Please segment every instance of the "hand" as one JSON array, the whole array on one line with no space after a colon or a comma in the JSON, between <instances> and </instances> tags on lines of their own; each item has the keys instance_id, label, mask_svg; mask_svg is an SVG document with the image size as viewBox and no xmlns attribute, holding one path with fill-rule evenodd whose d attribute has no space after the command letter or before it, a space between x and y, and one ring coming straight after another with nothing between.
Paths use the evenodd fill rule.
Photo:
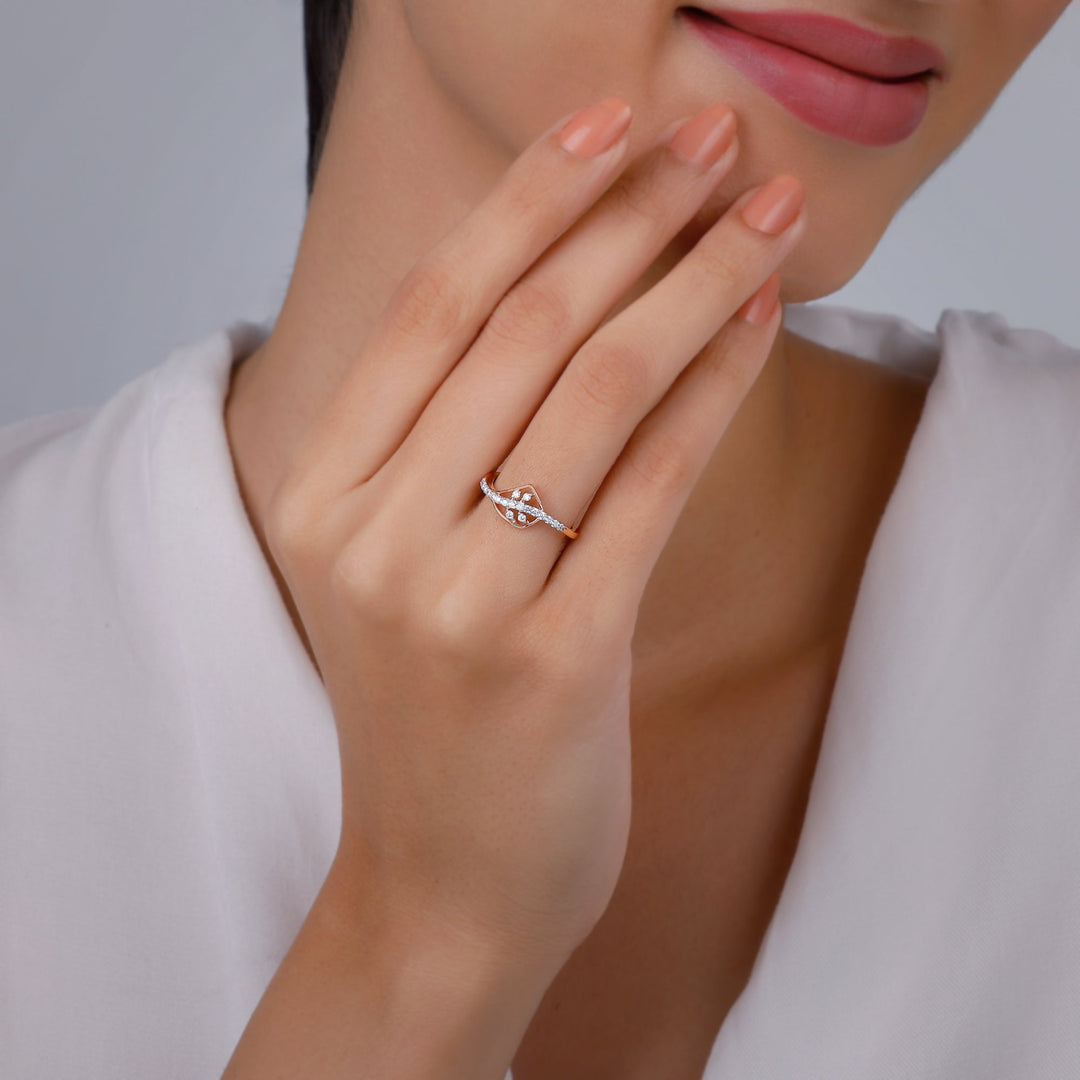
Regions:
<instances>
[{"instance_id":1,"label":"hand","mask_svg":"<svg viewBox=\"0 0 1080 1080\"><path fill-rule=\"evenodd\" d=\"M727 124L731 145L712 167L681 160L662 140L625 171L626 141L589 158L563 148L557 124L525 150L482 203L408 272L273 496L266 524L267 541L304 623L336 716L342 771L342 830L335 867L345 866L360 895L401 928L428 927L530 955L566 956L589 933L609 903L625 856L631 812L629 705L632 636L642 593L688 495L765 359L780 324L776 269L805 229L801 186L790 176L745 193L661 281L605 323L618 301L698 209L735 161L734 114L717 104L692 119L671 142L684 150L719 120ZM501 463L496 489L536 482L546 512L573 527L589 507L575 541L540 520L526 530L498 520L478 480ZM578 116L609 119L620 99L607 99ZM760 229L782 217L786 205L796 220L776 235ZM743 319L755 294L763 300L760 325ZM770 192L781 197L772 214L761 212Z\"/></svg>"}]
</instances>

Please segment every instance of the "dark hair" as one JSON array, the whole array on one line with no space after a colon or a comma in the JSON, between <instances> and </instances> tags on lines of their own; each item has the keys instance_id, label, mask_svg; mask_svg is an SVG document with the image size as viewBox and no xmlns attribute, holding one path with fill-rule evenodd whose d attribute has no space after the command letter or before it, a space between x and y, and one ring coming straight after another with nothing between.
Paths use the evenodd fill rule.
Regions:
<instances>
[{"instance_id":1,"label":"dark hair","mask_svg":"<svg viewBox=\"0 0 1080 1080\"><path fill-rule=\"evenodd\" d=\"M343 61L353 15L353 0L304 0L305 50L305 65L307 85L308 125L307 193L310 198L318 168Z\"/></svg>"}]
</instances>

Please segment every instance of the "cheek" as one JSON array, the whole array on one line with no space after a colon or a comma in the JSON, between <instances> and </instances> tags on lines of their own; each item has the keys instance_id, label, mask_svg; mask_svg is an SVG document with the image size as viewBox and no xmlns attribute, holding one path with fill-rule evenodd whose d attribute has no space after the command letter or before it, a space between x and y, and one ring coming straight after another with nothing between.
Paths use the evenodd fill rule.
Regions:
<instances>
[{"instance_id":1,"label":"cheek","mask_svg":"<svg viewBox=\"0 0 1080 1080\"><path fill-rule=\"evenodd\" d=\"M786 302L804 302L825 297L837 291L850 281L870 257L888 226L898 204L881 197L867 199L864 190L849 194L844 182L837 182L808 192L808 229L803 239L781 267L782 289L781 298Z\"/></svg>"},{"instance_id":2,"label":"cheek","mask_svg":"<svg viewBox=\"0 0 1080 1080\"><path fill-rule=\"evenodd\" d=\"M557 117L604 93L619 93L633 101L647 100L648 55L647 20L657 21L654 0L401 0L406 20L421 67L436 81L439 91L465 113L471 121L512 152L520 152L535 134Z\"/></svg>"},{"instance_id":3,"label":"cheek","mask_svg":"<svg viewBox=\"0 0 1080 1080\"><path fill-rule=\"evenodd\" d=\"M1009 23L1014 43L1026 55L1041 41L1070 5L1071 0L999 0L997 5L1002 11L1002 19Z\"/></svg>"},{"instance_id":4,"label":"cheek","mask_svg":"<svg viewBox=\"0 0 1080 1080\"><path fill-rule=\"evenodd\" d=\"M538 31L534 24L541 16L519 3L492 4L486 0L402 0L406 23L422 67L426 67L444 92L451 98L473 98L481 88L499 85L518 87L528 83L528 72L520 67L527 54L525 47L529 34Z\"/></svg>"},{"instance_id":5,"label":"cheek","mask_svg":"<svg viewBox=\"0 0 1080 1080\"><path fill-rule=\"evenodd\" d=\"M1068 0L986 0L969 4L956 21L957 29L954 45L953 79L942 88L930 132L934 142L928 157L931 171L962 142L988 111L1012 77L1070 4Z\"/></svg>"},{"instance_id":6,"label":"cheek","mask_svg":"<svg viewBox=\"0 0 1080 1080\"><path fill-rule=\"evenodd\" d=\"M439 92L473 124L512 155L555 116L568 112L601 91L619 93L639 105L638 130L653 130L715 98L727 101L740 115L742 153L736 167L699 215L700 232L742 191L780 171L794 171L806 184L810 229L782 268L783 300L794 303L826 296L842 287L864 265L899 208L970 133L1020 64L1069 4L1066 0L957 0L952 9L954 77L937 91L923 128L910 142L878 155L813 134L734 75L726 86L712 67L698 69L671 26L673 8L659 8L653 0L400 0L417 57L419 77L433 80Z\"/></svg>"},{"instance_id":7,"label":"cheek","mask_svg":"<svg viewBox=\"0 0 1080 1080\"><path fill-rule=\"evenodd\" d=\"M827 296L845 286L872 254L891 221L912 191L927 148L914 141L879 152L814 133L775 108L772 102L749 101L739 109L741 155L735 167L706 204L700 219L700 233L749 186L764 183L771 175L788 170L801 178L806 190L808 228L802 240L780 268L784 302L803 302Z\"/></svg>"},{"instance_id":8,"label":"cheek","mask_svg":"<svg viewBox=\"0 0 1080 1080\"><path fill-rule=\"evenodd\" d=\"M952 80L935 88L935 97L923 127L909 144L875 162L851 160L845 168L841 153L819 155L804 142L800 161L791 163L796 172L802 167L808 174L808 210L811 228L782 269L784 301L799 302L823 297L845 285L871 255L894 216L913 193L958 148L985 115L1011 78L1068 6L1068 0L1001 0L973 5L957 21L958 35L954 43Z\"/></svg>"}]
</instances>

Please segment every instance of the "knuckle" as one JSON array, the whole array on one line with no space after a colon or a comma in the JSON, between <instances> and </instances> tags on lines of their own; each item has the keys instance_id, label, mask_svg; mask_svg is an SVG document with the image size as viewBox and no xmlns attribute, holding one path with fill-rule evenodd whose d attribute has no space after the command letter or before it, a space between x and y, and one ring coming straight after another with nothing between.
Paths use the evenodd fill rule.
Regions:
<instances>
[{"instance_id":1,"label":"knuckle","mask_svg":"<svg viewBox=\"0 0 1080 1080\"><path fill-rule=\"evenodd\" d=\"M589 659L579 650L562 643L556 643L551 645L540 655L534 659L533 668L541 679L548 692L557 700L560 695L575 691L594 674Z\"/></svg>"},{"instance_id":2,"label":"knuckle","mask_svg":"<svg viewBox=\"0 0 1080 1080\"><path fill-rule=\"evenodd\" d=\"M768 351L742 348L734 350L727 341L721 341L705 349L697 361L710 385L722 390L730 389L737 399L743 396L755 379ZM721 407L726 410L731 402L721 396Z\"/></svg>"},{"instance_id":3,"label":"knuckle","mask_svg":"<svg viewBox=\"0 0 1080 1080\"><path fill-rule=\"evenodd\" d=\"M463 292L451 267L441 261L429 256L409 270L397 288L388 306L388 317L392 328L400 334L426 342L437 341L451 335L458 326L462 324L465 307Z\"/></svg>"},{"instance_id":4,"label":"knuckle","mask_svg":"<svg viewBox=\"0 0 1080 1080\"><path fill-rule=\"evenodd\" d=\"M344 545L333 560L330 572L332 589L346 600L350 608L381 622L388 621L400 614L404 592L402 581L385 550L372 542L365 534Z\"/></svg>"},{"instance_id":5,"label":"knuckle","mask_svg":"<svg viewBox=\"0 0 1080 1080\"><path fill-rule=\"evenodd\" d=\"M536 280L524 279L511 290L497 307L488 321L487 332L499 341L519 346L544 347L557 343L566 331L571 319L570 306L564 294L553 286Z\"/></svg>"},{"instance_id":6,"label":"knuckle","mask_svg":"<svg viewBox=\"0 0 1080 1080\"><path fill-rule=\"evenodd\" d=\"M736 292L745 280L749 268L746 260L739 257L731 245L711 244L707 243L700 246L697 256L698 271L707 281L707 287L715 291L718 283L721 289Z\"/></svg>"},{"instance_id":7,"label":"knuckle","mask_svg":"<svg viewBox=\"0 0 1080 1080\"><path fill-rule=\"evenodd\" d=\"M664 196L661 181L655 170L646 169L632 175L628 175L614 184L610 190L610 196L619 211L644 220L653 226L669 217L668 201Z\"/></svg>"},{"instance_id":8,"label":"knuckle","mask_svg":"<svg viewBox=\"0 0 1080 1080\"><path fill-rule=\"evenodd\" d=\"M506 209L510 220L530 223L539 216L546 219L548 212L556 210L557 193L560 185L550 174L542 170L530 170L507 193Z\"/></svg>"},{"instance_id":9,"label":"knuckle","mask_svg":"<svg viewBox=\"0 0 1080 1080\"><path fill-rule=\"evenodd\" d=\"M547 692L556 702L560 699L580 701L582 693L595 694L598 689L596 679L598 669L613 671L618 670L619 654L629 650L632 633L625 624L616 626L614 618L593 613L583 616L578 612L578 621L573 630L550 640L549 646L537 663L536 672ZM605 685L602 692L607 699L611 687ZM627 620L632 628L633 618Z\"/></svg>"},{"instance_id":10,"label":"knuckle","mask_svg":"<svg viewBox=\"0 0 1080 1080\"><path fill-rule=\"evenodd\" d=\"M493 622L483 603L479 603L475 589L450 586L443 589L425 602L421 619L425 647L429 655L446 659L463 660L475 664L484 660L490 653L494 641Z\"/></svg>"},{"instance_id":11,"label":"knuckle","mask_svg":"<svg viewBox=\"0 0 1080 1080\"><path fill-rule=\"evenodd\" d=\"M273 552L293 559L310 554L315 548L320 515L303 489L297 486L281 484L270 498L265 515L263 525L268 544Z\"/></svg>"},{"instance_id":12,"label":"knuckle","mask_svg":"<svg viewBox=\"0 0 1080 1080\"><path fill-rule=\"evenodd\" d=\"M683 489L690 479L690 456L685 442L672 432L652 431L647 436L632 439L626 448L626 465L634 474L651 487L658 487L667 491L678 491Z\"/></svg>"},{"instance_id":13,"label":"knuckle","mask_svg":"<svg viewBox=\"0 0 1080 1080\"><path fill-rule=\"evenodd\" d=\"M646 395L649 378L649 366L643 354L635 347L625 343L594 343L579 353L577 360L570 368L572 381L571 390L578 405L594 414L599 410L602 415L617 416L642 401Z\"/></svg>"},{"instance_id":14,"label":"knuckle","mask_svg":"<svg viewBox=\"0 0 1080 1080\"><path fill-rule=\"evenodd\" d=\"M557 696L560 689L566 689L578 685L589 677L590 661L577 646L576 636L563 630L558 622L550 618L538 617L529 622L518 625L517 632L509 646L509 659L515 671L526 673L544 687L547 693ZM574 611L574 618L579 618L581 611Z\"/></svg>"}]
</instances>

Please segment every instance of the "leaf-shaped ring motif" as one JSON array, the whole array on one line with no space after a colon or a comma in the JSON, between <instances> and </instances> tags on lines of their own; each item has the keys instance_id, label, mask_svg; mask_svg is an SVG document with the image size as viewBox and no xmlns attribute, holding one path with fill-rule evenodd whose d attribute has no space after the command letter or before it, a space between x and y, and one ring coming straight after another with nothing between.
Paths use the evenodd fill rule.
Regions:
<instances>
[{"instance_id":1,"label":"leaf-shaped ring motif","mask_svg":"<svg viewBox=\"0 0 1080 1080\"><path fill-rule=\"evenodd\" d=\"M571 539L576 539L579 533L548 514L544 509L538 493L533 485L527 484L510 489L496 490L491 486L497 475L497 471L491 471L480 480L481 490L489 499L500 518L517 528L523 529L542 520Z\"/></svg>"}]
</instances>

